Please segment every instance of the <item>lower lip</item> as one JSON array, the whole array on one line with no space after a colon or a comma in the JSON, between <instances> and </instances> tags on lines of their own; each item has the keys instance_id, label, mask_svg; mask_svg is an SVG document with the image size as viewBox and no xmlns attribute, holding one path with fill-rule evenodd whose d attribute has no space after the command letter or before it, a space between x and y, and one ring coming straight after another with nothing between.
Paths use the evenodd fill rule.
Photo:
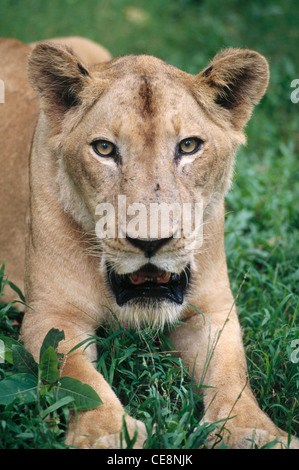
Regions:
<instances>
[{"instance_id":1,"label":"lower lip","mask_svg":"<svg viewBox=\"0 0 299 470\"><path fill-rule=\"evenodd\" d=\"M132 300L149 298L155 300L168 300L179 304L183 304L183 294L182 290L178 286L175 290L167 286L162 284L158 285L147 285L147 283L143 283L145 284L129 289L120 289L116 295L116 299L119 306L123 305L129 301Z\"/></svg>"}]
</instances>

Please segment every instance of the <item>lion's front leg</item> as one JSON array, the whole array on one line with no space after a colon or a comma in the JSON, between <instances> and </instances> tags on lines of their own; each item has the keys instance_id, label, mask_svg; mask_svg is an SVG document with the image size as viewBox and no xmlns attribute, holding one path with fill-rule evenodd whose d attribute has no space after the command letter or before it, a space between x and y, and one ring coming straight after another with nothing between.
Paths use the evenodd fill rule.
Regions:
<instances>
[{"instance_id":1,"label":"lion's front leg","mask_svg":"<svg viewBox=\"0 0 299 470\"><path fill-rule=\"evenodd\" d=\"M120 435L124 420L131 439L132 439L136 432L137 437L134 448L142 448L146 437L146 431L143 423L134 419L126 413L118 398L101 374L97 372L84 353L79 352L70 355L67 359L64 367L63 374L69 376L80 379L84 383L91 385L97 392L103 403L103 404L96 408L91 410L78 412L78 416L72 417L66 442L71 445L86 448L114 448L127 447L123 437L122 441Z\"/></svg>"},{"instance_id":2,"label":"lion's front leg","mask_svg":"<svg viewBox=\"0 0 299 470\"><path fill-rule=\"evenodd\" d=\"M205 411L202 422L220 422L216 433L221 435L227 445L232 448L249 448L253 446L253 442L259 447L275 439L280 441L279 447L288 445L288 437L286 433L277 428L265 413L259 407L250 387L238 318L234 308L230 313L229 309L222 312L217 312L203 318L199 313L188 319L185 324L173 330L170 336L175 348L189 364L190 371L194 369L195 383L208 386L211 388L204 388L204 405ZM219 441L219 437L210 438L210 445L212 446ZM298 447L298 441L293 440L291 446Z\"/></svg>"},{"instance_id":3,"label":"lion's front leg","mask_svg":"<svg viewBox=\"0 0 299 470\"><path fill-rule=\"evenodd\" d=\"M65 355L62 367L62 375L78 379L83 383L90 385L97 393L103 403L96 408L86 411L79 411L76 415L72 415L66 441L68 445L84 448L115 448L126 447L125 440L120 438L124 420L131 440L137 432L134 448L142 448L147 435L145 425L141 422L130 417L125 411L119 400L110 386L99 372L95 368L91 362L97 357L94 345L86 348L79 348L69 354L67 353L87 336L87 332L91 333L91 329L86 323L81 325L78 316L76 322L65 322L56 315L49 314L42 319L39 315L27 312L22 325L22 339L25 345L38 360L41 343L48 331L53 327L64 331L65 340L59 344L59 351Z\"/></svg>"}]
</instances>

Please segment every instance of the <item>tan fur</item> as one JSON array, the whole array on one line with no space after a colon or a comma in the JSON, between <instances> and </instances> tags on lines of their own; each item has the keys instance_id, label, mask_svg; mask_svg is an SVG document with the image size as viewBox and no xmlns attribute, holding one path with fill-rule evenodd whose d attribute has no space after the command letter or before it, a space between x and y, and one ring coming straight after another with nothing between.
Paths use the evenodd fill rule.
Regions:
<instances>
[{"instance_id":1,"label":"tan fur","mask_svg":"<svg viewBox=\"0 0 299 470\"><path fill-rule=\"evenodd\" d=\"M66 38L62 37L63 38L55 38L50 41L54 43L60 45L66 45L72 49L76 53L79 58L87 64L93 64L107 61L111 60L111 56L109 52L102 46L88 39L80 37L70 37ZM33 48L39 43L35 42L30 44L30 47Z\"/></svg>"},{"instance_id":2,"label":"tan fur","mask_svg":"<svg viewBox=\"0 0 299 470\"><path fill-rule=\"evenodd\" d=\"M108 62L108 53L93 43L76 38L37 44L29 56L28 74L34 93L26 79L26 61L31 47L12 40L0 41L1 77L5 81L6 101L1 107L0 122L2 148L1 221L0 259L6 259L9 278L22 287L24 264L26 301L30 306L24 318L21 334L26 346L37 356L44 336L52 326L64 330L66 337L62 350L64 354L105 321L111 320L108 307L113 310L123 324L163 324L183 320L185 324L172 330L171 339L192 370L195 361L195 381L214 387L206 389L204 422L237 416L225 424L224 438L230 447L249 447L251 437L260 445L276 437L285 445L288 439L259 408L249 386L240 328L228 279L224 246L224 196L230 185L235 151L245 140L242 130L251 114L253 106L262 98L267 86L269 73L266 60L255 51L230 49L217 55L208 68L198 75L190 75L155 58L147 56L127 56ZM99 239L95 234L97 205L103 202L115 204L119 194L126 195L128 205L138 201L147 207L154 202L202 203L204 210L204 238L202 246L194 250L186 246L184 237L174 238L156 252L150 261L161 269L179 274L190 263L192 280L182 305L148 302L143 309L133 303L119 307L108 285L105 266L108 261L120 275L136 271L147 262L144 253L125 238ZM91 364L96 352L90 348L85 351L80 349L68 356L63 372L93 386L105 403L97 409L80 413L78 424L73 420L68 442L84 447L116 447L124 411L120 402L104 379ZM90 141L101 138L118 145L120 156L118 161L95 156ZM175 159L175 150L180 140L197 135L204 141L202 149L194 155ZM141 447L146 435L144 425L126 415L129 431L133 435L136 424L139 431L136 447ZM219 338L209 367L205 367L207 352L214 338ZM30 196L26 171L30 154ZM197 305L204 317L187 304ZM27 229L24 221L29 199ZM24 248L25 230L27 240L25 262ZM77 55L61 43L72 47ZM173 222L172 235L177 230Z\"/></svg>"}]
</instances>

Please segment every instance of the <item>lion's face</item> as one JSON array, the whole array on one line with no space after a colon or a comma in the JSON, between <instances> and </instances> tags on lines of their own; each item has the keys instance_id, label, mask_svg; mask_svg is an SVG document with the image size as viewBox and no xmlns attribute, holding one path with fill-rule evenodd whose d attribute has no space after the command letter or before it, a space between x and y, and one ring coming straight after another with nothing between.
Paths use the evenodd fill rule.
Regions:
<instances>
[{"instance_id":1,"label":"lion's face","mask_svg":"<svg viewBox=\"0 0 299 470\"><path fill-rule=\"evenodd\" d=\"M196 254L202 250L205 237L205 228L230 184L234 151L242 139L240 128L227 118L229 111L221 104L217 104L212 92L208 93L210 71L206 70L201 76L202 88L198 78L185 73L155 58L146 56L133 57L129 56L109 63L91 67L89 71L76 65L81 76L75 83L78 89L76 98L73 83L72 92L61 105L60 114L59 130L55 137L55 151L58 155L58 173L57 178L61 203L90 239L89 251L99 256L99 268L106 281L107 299L123 321L159 323L175 320L188 300ZM53 109L45 97L45 113L50 126L59 126L53 119Z\"/></svg>"},{"instance_id":2,"label":"lion's face","mask_svg":"<svg viewBox=\"0 0 299 470\"><path fill-rule=\"evenodd\" d=\"M125 70L120 69L117 76L113 75L108 87L84 116L79 126L67 135L62 147L64 169L71 178L79 198L84 201L89 222L85 228L94 232L93 247L101 251L100 268L107 279L118 309L125 309L127 316L129 308L148 305L151 310L161 310L163 304L177 312L184 303L191 279L194 254L195 237L202 235L194 233L187 240L183 221L183 209L201 203L203 209L211 211L214 201L227 185L231 163L231 143L221 128L209 120L187 88L171 75L172 68L153 58L132 58L127 61ZM170 210L168 233L161 233L161 216L157 221L153 216L153 208L170 207L175 202L181 209L180 225ZM105 210L107 203L111 204L112 218L108 220ZM126 223L120 228L120 218L125 215ZM74 208L73 215L82 214L82 209ZM105 228L105 233L99 233L99 227ZM196 248L200 251L200 239ZM157 319L157 311L152 317Z\"/></svg>"}]
</instances>

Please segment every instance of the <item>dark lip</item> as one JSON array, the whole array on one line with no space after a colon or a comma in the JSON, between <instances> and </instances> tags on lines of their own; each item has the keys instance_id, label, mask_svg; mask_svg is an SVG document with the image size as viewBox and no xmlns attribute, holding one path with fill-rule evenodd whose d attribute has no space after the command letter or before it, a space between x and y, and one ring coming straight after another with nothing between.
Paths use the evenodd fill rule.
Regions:
<instances>
[{"instance_id":1,"label":"dark lip","mask_svg":"<svg viewBox=\"0 0 299 470\"><path fill-rule=\"evenodd\" d=\"M107 266L107 273L110 286L115 296L117 303L120 307L131 300L143 299L168 300L178 304L182 304L187 287L189 283L191 274L189 264L180 274L172 273L168 282L163 284L158 284L151 281L147 281L140 285L133 285L129 278L129 274L121 275L117 274L108 263ZM153 265L148 264L143 268L153 269Z\"/></svg>"}]
</instances>

